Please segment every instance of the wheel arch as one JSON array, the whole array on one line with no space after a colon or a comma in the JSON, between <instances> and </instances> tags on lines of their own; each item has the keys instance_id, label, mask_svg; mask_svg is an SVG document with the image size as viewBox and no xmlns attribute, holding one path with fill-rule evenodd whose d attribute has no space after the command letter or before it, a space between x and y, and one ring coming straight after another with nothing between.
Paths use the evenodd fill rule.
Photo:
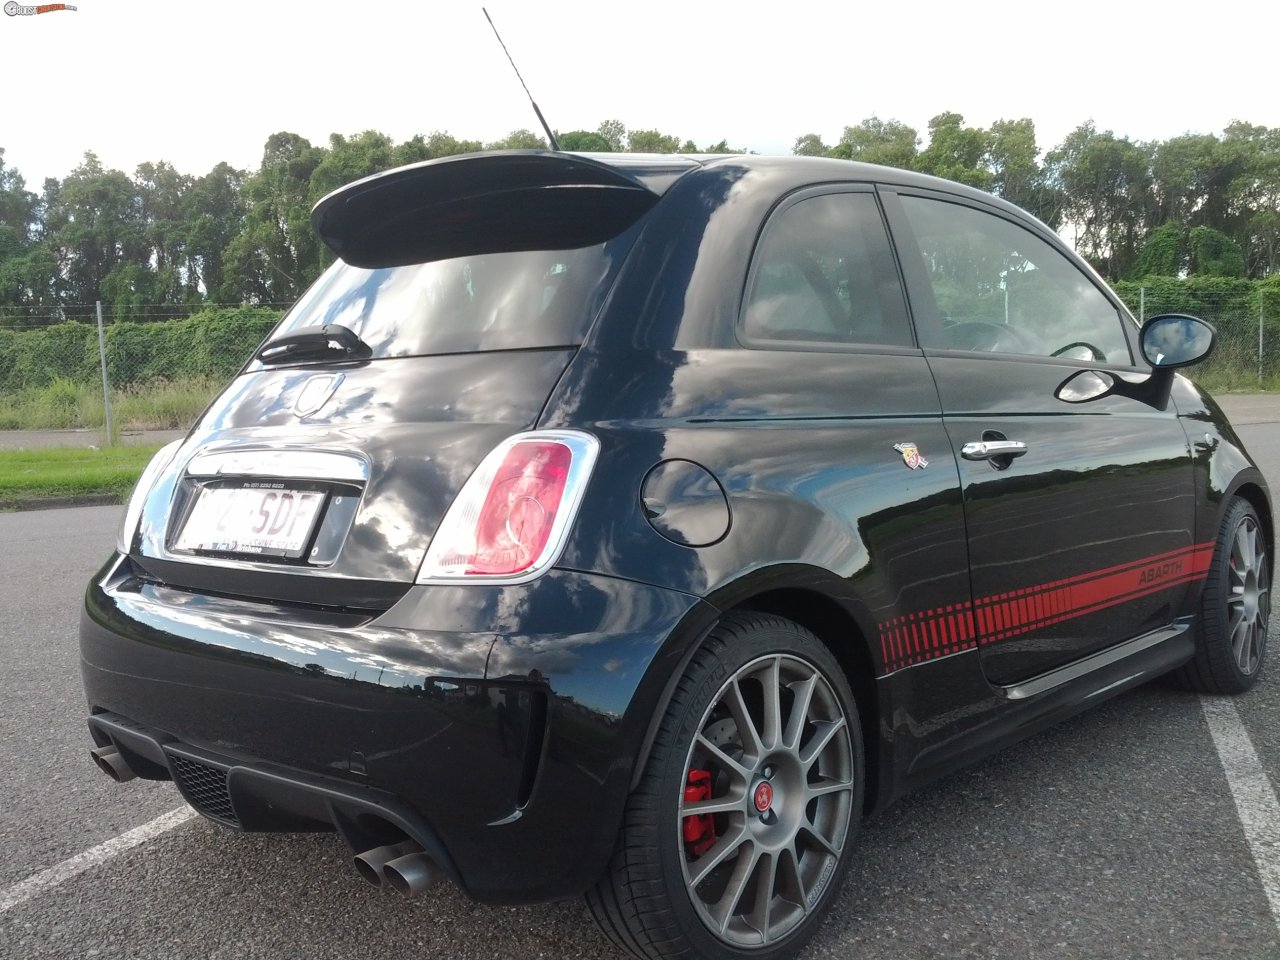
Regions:
<instances>
[{"instance_id":1,"label":"wheel arch","mask_svg":"<svg viewBox=\"0 0 1280 960\"><path fill-rule=\"evenodd\" d=\"M856 700L866 757L864 801L864 815L873 809L880 791L883 747L881 743L879 693L876 682L876 665L865 634L854 617L834 599L824 593L795 587L771 589L756 595L734 608L777 615L797 623L817 636L840 664Z\"/></svg>"},{"instance_id":2,"label":"wheel arch","mask_svg":"<svg viewBox=\"0 0 1280 960\"><path fill-rule=\"evenodd\" d=\"M1263 485L1250 479L1240 481L1222 500L1217 520L1218 524L1222 523L1222 518L1234 497L1245 499L1253 507L1262 523L1266 544L1271 557L1275 558L1275 542L1274 520L1269 494Z\"/></svg>"},{"instance_id":3,"label":"wheel arch","mask_svg":"<svg viewBox=\"0 0 1280 960\"><path fill-rule=\"evenodd\" d=\"M813 633L833 655L842 669L856 700L866 759L863 815L879 807L889 759L882 733L881 693L875 680L881 668L869 639L874 621L864 613L865 625L850 607L852 601L837 599L835 592L848 592L844 582L829 572L800 566L757 571L714 592L705 599L718 610L718 617L695 632L676 631L687 638L679 660L666 681L642 739L631 782L631 790L636 787L652 752L654 740L677 684L698 647L720 619L734 611L743 610L776 615L791 620Z\"/></svg>"}]
</instances>

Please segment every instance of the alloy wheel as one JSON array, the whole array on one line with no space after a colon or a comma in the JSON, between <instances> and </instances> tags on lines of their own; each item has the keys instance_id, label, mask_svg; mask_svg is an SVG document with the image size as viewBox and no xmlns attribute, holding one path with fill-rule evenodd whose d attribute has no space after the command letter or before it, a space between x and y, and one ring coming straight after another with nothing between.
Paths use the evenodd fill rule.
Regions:
<instances>
[{"instance_id":1,"label":"alloy wheel","mask_svg":"<svg viewBox=\"0 0 1280 960\"><path fill-rule=\"evenodd\" d=\"M1243 674L1252 675L1258 669L1266 640L1269 611L1269 570L1264 542L1256 520L1251 516L1245 516L1238 525L1232 541L1228 564L1227 631L1234 660Z\"/></svg>"},{"instance_id":2,"label":"alloy wheel","mask_svg":"<svg viewBox=\"0 0 1280 960\"><path fill-rule=\"evenodd\" d=\"M704 714L687 755L679 825L686 888L701 920L718 939L739 948L766 947L786 936L816 908L844 852L855 788L855 772L851 722L829 682L813 664L792 655L771 655L746 663L723 685Z\"/></svg>"}]
</instances>

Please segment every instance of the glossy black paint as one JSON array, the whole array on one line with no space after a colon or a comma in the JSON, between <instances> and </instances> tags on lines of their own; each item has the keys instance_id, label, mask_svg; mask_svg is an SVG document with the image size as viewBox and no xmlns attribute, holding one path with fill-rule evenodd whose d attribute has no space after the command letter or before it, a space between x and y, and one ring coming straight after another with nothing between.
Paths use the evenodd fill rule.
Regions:
<instances>
[{"instance_id":1,"label":"glossy black paint","mask_svg":"<svg viewBox=\"0 0 1280 960\"><path fill-rule=\"evenodd\" d=\"M1008 205L971 190L900 171L806 158L578 161L521 154L519 164L425 165L333 195L316 208L322 232L358 260L396 259L399 241L359 233L366 218L389 205L422 213L464 181L491 207L495 170L569 188L575 175L645 200L624 219L637 236L581 346L247 369L210 408L146 499L140 533L88 588L81 634L89 706L226 761L299 781L287 809L314 810L314 783L396 799L440 842L465 889L482 900L531 900L582 892L604 869L624 806L683 664L722 612L742 606L786 615L815 631L845 667L859 704L870 759L868 809L1188 658L1199 582L1188 582L981 646L977 601L1211 543L1227 496L1249 496L1271 537L1270 500L1263 480L1218 408L1184 377L1172 376L1167 409L1120 392L1073 404L1055 394L1080 369L1145 383L1148 367L883 346L744 344L738 320L757 238L772 211L799 193L850 191L874 196L895 241L894 191L931 189L1013 218L1071 257L1053 233ZM528 427L580 429L599 439L600 455L564 551L552 572L522 585L419 586L413 582L432 533L468 475L497 442ZM183 555L171 549L192 457L207 450L352 453L369 467L348 532L329 563L273 563ZM880 293L919 323L927 302L918 268L900 254ZM1002 465L964 460L958 449L990 431L1029 443L1027 454ZM297 399L315 374L344 374L323 407L299 416ZM1137 358L1138 325L1124 321Z\"/></svg>"},{"instance_id":2,"label":"glossy black paint","mask_svg":"<svg viewBox=\"0 0 1280 960\"><path fill-rule=\"evenodd\" d=\"M710 625L715 611L691 596L609 578L554 572L520 588L413 587L394 609L379 618L208 596L153 583L125 559L113 564L87 594L81 633L85 684L92 705L216 756L366 786L407 800L444 840L469 893L487 900L565 896L593 881L598 862L609 853L632 770L621 758L635 755L661 689L665 639ZM541 732L532 726L538 700L544 713Z\"/></svg>"},{"instance_id":3,"label":"glossy black paint","mask_svg":"<svg viewBox=\"0 0 1280 960\"><path fill-rule=\"evenodd\" d=\"M239 376L209 408L148 500L136 546L138 562L168 584L271 600L309 602L320 595L324 603L384 610L415 577L430 533L480 459L500 440L533 424L544 400L574 353L564 348L400 358L331 366L344 374L336 390L321 409L300 418L293 409L308 380L329 366L310 364L251 371ZM321 566L216 560L195 565L169 548L175 532L169 519L183 466L199 452L265 450L338 451L357 455L369 464L370 481L360 491L360 506L334 562Z\"/></svg>"}]
</instances>

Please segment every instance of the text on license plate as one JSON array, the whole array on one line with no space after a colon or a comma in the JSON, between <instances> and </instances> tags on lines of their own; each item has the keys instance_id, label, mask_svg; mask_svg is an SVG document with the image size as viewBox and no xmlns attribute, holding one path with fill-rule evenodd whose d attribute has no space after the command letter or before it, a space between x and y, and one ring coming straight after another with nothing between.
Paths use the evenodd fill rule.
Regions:
<instances>
[{"instance_id":1,"label":"text on license plate","mask_svg":"<svg viewBox=\"0 0 1280 960\"><path fill-rule=\"evenodd\" d=\"M212 487L203 489L185 524L176 544L177 549L243 553L290 557L299 557L304 550L325 497L323 492L260 486Z\"/></svg>"}]
</instances>

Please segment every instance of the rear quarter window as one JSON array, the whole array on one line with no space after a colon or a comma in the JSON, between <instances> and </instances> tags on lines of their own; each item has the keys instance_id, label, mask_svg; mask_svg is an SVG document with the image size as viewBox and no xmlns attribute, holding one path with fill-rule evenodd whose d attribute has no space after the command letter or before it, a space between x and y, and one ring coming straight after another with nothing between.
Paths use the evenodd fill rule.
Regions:
<instances>
[{"instance_id":1,"label":"rear quarter window","mask_svg":"<svg viewBox=\"0 0 1280 960\"><path fill-rule=\"evenodd\" d=\"M872 192L839 192L805 197L779 209L768 221L755 254L743 311L742 330L748 341L872 344L910 347L914 340L880 208Z\"/></svg>"}]
</instances>

